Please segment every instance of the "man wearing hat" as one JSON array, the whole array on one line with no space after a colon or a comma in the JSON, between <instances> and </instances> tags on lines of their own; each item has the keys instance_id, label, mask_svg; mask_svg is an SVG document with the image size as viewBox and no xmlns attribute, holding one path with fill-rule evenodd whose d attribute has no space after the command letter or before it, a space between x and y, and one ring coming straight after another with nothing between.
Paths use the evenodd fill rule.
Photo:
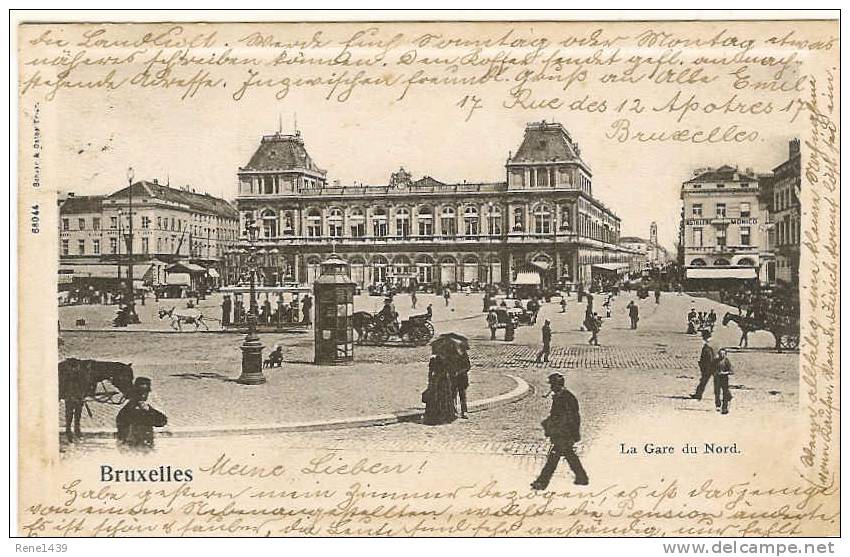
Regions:
<instances>
[{"instance_id":1,"label":"man wearing hat","mask_svg":"<svg viewBox=\"0 0 850 557\"><path fill-rule=\"evenodd\" d=\"M717 351L711 342L712 332L706 329L702 331L703 344L698 363L701 375L695 393L691 395L691 399L701 400L704 391L709 380L714 377L717 357ZM717 395L719 383L715 380L714 386Z\"/></svg>"},{"instance_id":2,"label":"man wearing hat","mask_svg":"<svg viewBox=\"0 0 850 557\"><path fill-rule=\"evenodd\" d=\"M149 405L147 400L151 391L151 380L146 377L137 377L134 382L133 388L127 403L119 412L116 418L117 434L119 446L140 450L148 450L153 449L154 445L153 427L164 427L167 422L167 417Z\"/></svg>"},{"instance_id":3,"label":"man wearing hat","mask_svg":"<svg viewBox=\"0 0 850 557\"><path fill-rule=\"evenodd\" d=\"M588 477L574 449L573 445L580 440L580 418L579 407L576 397L565 388L564 378L561 374L553 373L548 378L552 395L552 405L549 416L542 422L546 436L550 438L552 444L545 465L537 479L531 485L532 489L539 490L546 489L559 463L561 456L565 458L575 476L574 484L579 485L588 485Z\"/></svg>"}]
</instances>

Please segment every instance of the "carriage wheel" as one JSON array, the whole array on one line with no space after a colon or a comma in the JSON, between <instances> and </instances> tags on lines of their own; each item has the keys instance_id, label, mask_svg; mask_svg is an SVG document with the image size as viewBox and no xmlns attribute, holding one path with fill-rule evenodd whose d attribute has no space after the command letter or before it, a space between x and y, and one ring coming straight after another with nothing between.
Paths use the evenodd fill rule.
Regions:
<instances>
[{"instance_id":1,"label":"carriage wheel","mask_svg":"<svg viewBox=\"0 0 850 557\"><path fill-rule=\"evenodd\" d=\"M389 333L386 327L379 327L374 328L369 334L369 339L373 342L378 344L382 344L386 342L389 338Z\"/></svg>"},{"instance_id":2,"label":"carriage wheel","mask_svg":"<svg viewBox=\"0 0 850 557\"><path fill-rule=\"evenodd\" d=\"M426 327L422 326L417 326L410 331L409 336L412 343L417 346L421 346L426 345L432 336L432 335Z\"/></svg>"},{"instance_id":3,"label":"carriage wheel","mask_svg":"<svg viewBox=\"0 0 850 557\"><path fill-rule=\"evenodd\" d=\"M791 334L783 334L780 338L780 346L782 349L793 350L798 348L799 344L799 336Z\"/></svg>"}]
</instances>

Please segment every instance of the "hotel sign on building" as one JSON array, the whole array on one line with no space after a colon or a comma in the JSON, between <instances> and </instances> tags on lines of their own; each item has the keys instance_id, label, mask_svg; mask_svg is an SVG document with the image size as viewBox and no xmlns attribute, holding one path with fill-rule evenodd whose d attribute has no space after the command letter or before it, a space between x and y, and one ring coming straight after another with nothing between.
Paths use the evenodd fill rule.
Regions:
<instances>
[{"instance_id":1,"label":"hotel sign on building","mask_svg":"<svg viewBox=\"0 0 850 557\"><path fill-rule=\"evenodd\" d=\"M700 169L694 172L694 177L682 184L681 197L683 204L683 223L681 243L684 247L684 263L688 281L732 279L739 280L766 280L765 263L772 257L766 251L766 233L759 203L759 177L749 169L743 170L728 165L713 169Z\"/></svg>"},{"instance_id":2,"label":"hotel sign on building","mask_svg":"<svg viewBox=\"0 0 850 557\"><path fill-rule=\"evenodd\" d=\"M301 133L265 135L250 161L238 170L237 206L244 229L246 219L260 224L260 262L267 283L312 282L319 272L319 263L333 250L349 262L352 278L361 286L386 282L440 286L497 283L508 286L520 277L538 276L542 284L561 280L590 282L595 264L626 263L635 254L619 246L620 219L592 195L592 173L570 133L559 123L529 123L518 150L505 160L505 182L447 182L428 176L416 179L402 168L391 175L387 185L329 185L326 172L309 156ZM235 252L229 260L228 280L238 281L243 256Z\"/></svg>"}]
</instances>

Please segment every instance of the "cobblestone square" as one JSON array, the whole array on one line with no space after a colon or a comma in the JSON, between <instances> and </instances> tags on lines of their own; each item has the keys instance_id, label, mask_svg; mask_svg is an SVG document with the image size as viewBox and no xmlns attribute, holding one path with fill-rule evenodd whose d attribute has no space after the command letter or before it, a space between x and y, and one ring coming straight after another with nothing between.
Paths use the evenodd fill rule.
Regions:
<instances>
[{"instance_id":1,"label":"cobblestone square","mask_svg":"<svg viewBox=\"0 0 850 557\"><path fill-rule=\"evenodd\" d=\"M396 306L402 318L432 303L436 333L454 331L470 337L472 365L470 399L481 399L509 391L516 385L505 373L516 375L531 386L531 392L521 400L473 413L471 419L434 427L411 423L303 433L272 434L273 443L341 447L367 446L393 451L483 452L515 456L519 466L534 468L548 447L539 425L548 412L546 376L555 371L563 373L582 408L582 451L591 450L602 431L636 415L658 420L734 428L753 420L784 416L795 411L798 399L798 354L774 352L770 334L751 335L750 349L730 351L735 373L731 387L735 398L730 416L715 415L709 395L701 402L688 399L698 379L699 338L684 333L685 315L691 307L723 313L734 310L705 299L665 293L659 305L624 292L614 303L612 317L604 322L598 347L586 344L590 334L579 329L584 307L571 298L563 314L557 299L543 306L536 325L519 328L514 342L490 341L478 295L456 295L448 306L438 297L421 296L414 311L407 296L396 296ZM241 335L216 333L172 333L160 332L102 332L70 331L63 334L62 355L132 361L137 375L145 374L155 378L155 401L171 418L170 426L177 430L217 426L234 431L271 422L301 422L388 413L422 405L418 398L427 381L428 347L357 346L354 365L323 367L312 365L312 333L261 335L267 348L278 344L284 347L284 367L267 370L268 383L254 388L233 383L239 372ZM553 338L549 363L537 363L541 323L547 318L552 320ZM109 430L116 410L94 404L95 419L84 418L85 427ZM736 347L739 333L735 325L717 327L717 345ZM638 331L629 330L625 306L631 299L640 305L641 319ZM112 447L113 440L92 437L72 451ZM375 311L382 299L359 295L355 306ZM165 445L180 443L178 437L161 437Z\"/></svg>"}]
</instances>

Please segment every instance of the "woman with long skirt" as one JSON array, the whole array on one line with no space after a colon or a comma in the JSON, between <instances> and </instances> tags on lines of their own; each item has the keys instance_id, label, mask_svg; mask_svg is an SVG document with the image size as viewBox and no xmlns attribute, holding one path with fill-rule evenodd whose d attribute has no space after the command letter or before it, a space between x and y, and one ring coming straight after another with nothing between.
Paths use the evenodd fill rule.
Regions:
<instances>
[{"instance_id":1,"label":"woman with long skirt","mask_svg":"<svg viewBox=\"0 0 850 557\"><path fill-rule=\"evenodd\" d=\"M428 387L423 398L426 405L422 423L428 425L437 425L451 423L457 418L457 413L452 385L451 361L440 355L432 355L429 364Z\"/></svg>"}]
</instances>

